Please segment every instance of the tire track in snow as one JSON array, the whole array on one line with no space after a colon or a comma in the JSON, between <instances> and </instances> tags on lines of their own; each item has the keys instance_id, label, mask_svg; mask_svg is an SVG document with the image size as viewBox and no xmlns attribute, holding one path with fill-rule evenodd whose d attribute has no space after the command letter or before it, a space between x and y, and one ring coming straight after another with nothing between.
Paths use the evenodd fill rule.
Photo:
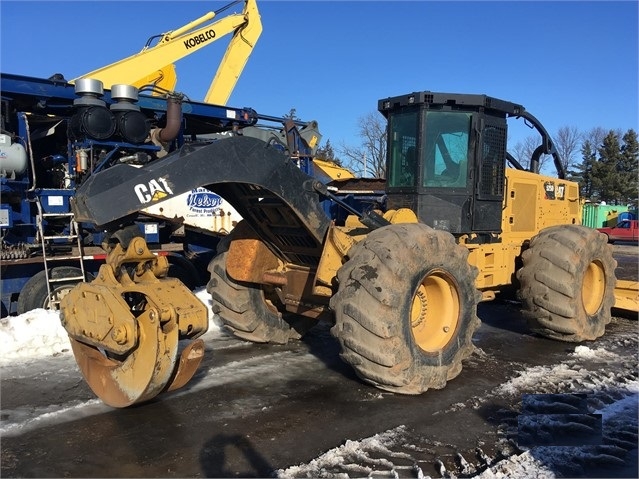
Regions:
<instances>
[{"instance_id":1,"label":"tire track in snow","mask_svg":"<svg viewBox=\"0 0 639 479\"><path fill-rule=\"evenodd\" d=\"M536 477L555 478L557 474L570 475L599 470L605 475L617 468L627 467L628 456L636 453L639 386L637 370L637 331L628 329L610 337L605 337L590 346L579 345L560 363L550 365L529 367L519 363L518 371L508 380L491 391L476 395L437 414L454 415L465 410L477 410L493 401L504 404L497 412L502 421L497 427L497 439L495 444L482 444L474 450L458 450L455 445L438 442L419 432L402 425L358 441L349 440L306 464L300 464L276 471L276 476L285 479L300 477L334 478L347 479L353 477L409 477L413 478L444 477L448 478L479 477L486 479L512 477ZM600 445L576 447L521 448L517 443L517 418L520 412L522 394L545 394L549 395L586 394L589 412L602 415L602 441ZM479 350L470 361L479 363L492 361L491 355ZM433 470L438 470L438 475L430 476L423 472Z\"/></svg>"}]
</instances>

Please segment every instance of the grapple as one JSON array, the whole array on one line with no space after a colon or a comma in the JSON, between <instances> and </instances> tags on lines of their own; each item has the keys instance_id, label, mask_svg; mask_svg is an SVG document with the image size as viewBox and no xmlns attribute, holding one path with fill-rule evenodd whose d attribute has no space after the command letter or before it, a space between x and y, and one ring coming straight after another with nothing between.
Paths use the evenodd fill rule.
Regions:
<instances>
[{"instance_id":1,"label":"grapple","mask_svg":"<svg viewBox=\"0 0 639 479\"><path fill-rule=\"evenodd\" d=\"M182 387L192 378L202 359L204 351L203 341L198 338L208 329L208 310L196 296L177 279L167 278L168 262L165 257L155 255L148 248L143 238L136 237L131 240L125 250L119 243L110 252L96 279L89 283L79 283L61 301L61 321L69 335L76 361L85 379L95 394L105 403L114 407L125 407L152 399L160 393Z\"/></svg>"}]
</instances>

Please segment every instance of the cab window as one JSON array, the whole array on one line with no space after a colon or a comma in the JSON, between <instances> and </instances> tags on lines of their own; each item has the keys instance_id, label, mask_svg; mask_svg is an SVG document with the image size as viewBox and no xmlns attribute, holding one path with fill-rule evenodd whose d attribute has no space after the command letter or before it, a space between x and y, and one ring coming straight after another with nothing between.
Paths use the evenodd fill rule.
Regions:
<instances>
[{"instance_id":1,"label":"cab window","mask_svg":"<svg viewBox=\"0 0 639 479\"><path fill-rule=\"evenodd\" d=\"M417 162L418 158L417 145L419 114L417 109L397 113L391 116L389 120L389 133L390 137L389 148L389 170L387 174L388 187L412 187L416 186L417 174Z\"/></svg>"},{"instance_id":2,"label":"cab window","mask_svg":"<svg viewBox=\"0 0 639 479\"><path fill-rule=\"evenodd\" d=\"M425 111L424 127L423 167L422 177L424 187L466 187L467 179L469 145L471 118L471 113L461 112Z\"/></svg>"}]
</instances>

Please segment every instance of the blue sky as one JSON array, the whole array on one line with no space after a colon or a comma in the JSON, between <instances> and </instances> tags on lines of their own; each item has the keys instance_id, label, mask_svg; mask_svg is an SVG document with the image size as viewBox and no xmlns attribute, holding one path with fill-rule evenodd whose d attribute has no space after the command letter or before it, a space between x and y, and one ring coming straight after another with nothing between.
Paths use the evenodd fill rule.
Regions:
<instances>
[{"instance_id":1,"label":"blue sky","mask_svg":"<svg viewBox=\"0 0 639 479\"><path fill-rule=\"evenodd\" d=\"M422 90L487 94L524 105L553 135L561 126L573 126L584 132L594 127L639 130L638 68L638 1L527 2L449 1L288 1L258 0L264 30L228 104L239 107L251 107L263 115L282 116L294 107L302 120L318 120L324 143L358 145L357 119L377 109L377 99ZM150 36L177 28L228 3L224 1L48 1L0 1L1 28L0 68L4 72L41 77L61 72L69 79L138 52ZM203 98L227 47L227 36L177 63L178 81L177 89L196 101ZM520 123L510 130L511 145L532 133ZM241 4L230 11L241 11Z\"/></svg>"}]
</instances>

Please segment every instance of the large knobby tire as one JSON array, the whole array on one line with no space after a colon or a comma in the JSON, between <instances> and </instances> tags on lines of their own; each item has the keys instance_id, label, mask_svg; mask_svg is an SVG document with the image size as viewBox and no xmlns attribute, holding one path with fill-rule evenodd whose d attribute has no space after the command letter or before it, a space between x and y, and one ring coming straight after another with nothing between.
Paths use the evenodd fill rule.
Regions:
<instances>
[{"instance_id":1,"label":"large knobby tire","mask_svg":"<svg viewBox=\"0 0 639 479\"><path fill-rule=\"evenodd\" d=\"M75 279L70 279L67 281L56 281L51 283L51 292L57 302L52 305L49 299L47 285L46 272L42 270L30 278L20 292L17 304L17 313L22 314L28 311L39 308L46 309L58 309L59 305L59 300L77 284L82 281ZM79 268L66 266L60 266L49 269L50 279L59 280L66 278L76 278L82 276L82 272ZM87 273L85 277L87 282L93 279L92 275Z\"/></svg>"},{"instance_id":2,"label":"large knobby tire","mask_svg":"<svg viewBox=\"0 0 639 479\"><path fill-rule=\"evenodd\" d=\"M616 262L613 257L611 248L607 243L607 237L594 229L578 225L562 225L545 229L531 239L529 248L522 253L522 268L516 273L520 285L519 296L532 331L553 339L570 342L593 340L603 335L606 325L611 321L611 308L614 303L615 274Z\"/></svg>"},{"instance_id":3,"label":"large knobby tire","mask_svg":"<svg viewBox=\"0 0 639 479\"><path fill-rule=\"evenodd\" d=\"M462 361L473 352L472 337L480 322L475 311L481 296L475 286L478 269L468 264L468 249L457 244L449 233L432 229L425 224L396 224L377 229L351 248L348 261L338 270L339 290L331 299L331 306L335 313L336 324L331 330L341 345L340 357L352 366L361 379L381 389L401 394L419 394L430 388L441 389L462 371Z\"/></svg>"},{"instance_id":4,"label":"large knobby tire","mask_svg":"<svg viewBox=\"0 0 639 479\"><path fill-rule=\"evenodd\" d=\"M218 314L224 324L226 330L239 338L258 343L268 343L285 344L291 339L298 339L309 330L314 323L312 319L299 317L284 318L272 301L268 300L263 288L255 285L235 281L226 275L226 264L227 252L220 252L209 264L210 279L207 286L207 290L211 295L213 312Z\"/></svg>"}]
</instances>

